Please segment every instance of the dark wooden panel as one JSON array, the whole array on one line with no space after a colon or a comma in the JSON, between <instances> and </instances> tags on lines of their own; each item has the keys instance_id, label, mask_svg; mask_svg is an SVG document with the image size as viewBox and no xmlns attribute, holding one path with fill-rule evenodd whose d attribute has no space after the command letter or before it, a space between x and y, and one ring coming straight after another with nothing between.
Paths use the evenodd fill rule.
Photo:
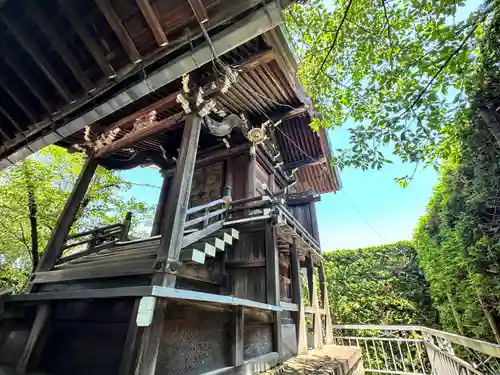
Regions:
<instances>
[{"instance_id":1,"label":"dark wooden panel","mask_svg":"<svg viewBox=\"0 0 500 375\"><path fill-rule=\"evenodd\" d=\"M13 319L3 319L0 323L0 364L15 366L22 355L30 333L32 322L31 320Z\"/></svg>"},{"instance_id":2,"label":"dark wooden panel","mask_svg":"<svg viewBox=\"0 0 500 375\"><path fill-rule=\"evenodd\" d=\"M156 371L156 375L192 375L199 374L224 367L230 366L230 348L227 329L231 317L229 312L196 309L183 305L177 305L168 309L166 319L161 340Z\"/></svg>"},{"instance_id":3,"label":"dark wooden panel","mask_svg":"<svg viewBox=\"0 0 500 375\"><path fill-rule=\"evenodd\" d=\"M272 324L265 324L251 323L245 325L244 332L244 356L245 360L255 358L268 353L272 352Z\"/></svg>"}]
</instances>

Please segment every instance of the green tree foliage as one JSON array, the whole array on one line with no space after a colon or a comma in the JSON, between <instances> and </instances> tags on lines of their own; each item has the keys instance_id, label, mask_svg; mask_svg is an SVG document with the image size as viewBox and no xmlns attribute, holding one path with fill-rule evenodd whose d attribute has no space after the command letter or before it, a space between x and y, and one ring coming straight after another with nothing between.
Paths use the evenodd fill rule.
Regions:
<instances>
[{"instance_id":1,"label":"green tree foliage","mask_svg":"<svg viewBox=\"0 0 500 375\"><path fill-rule=\"evenodd\" d=\"M434 304L439 311L440 324L446 329L489 340L500 342L500 202L500 84L500 13L496 12L481 44L482 52L481 65L477 75L476 92L471 94L471 121L457 129L457 154L442 170L442 176L427 207L427 214L421 218L414 236L422 266L429 278Z\"/></svg>"},{"instance_id":2,"label":"green tree foliage","mask_svg":"<svg viewBox=\"0 0 500 375\"><path fill-rule=\"evenodd\" d=\"M418 264L417 255L413 246L407 242L400 242L396 244L353 250L345 250L326 253L325 272L328 285L329 301L332 319L333 323L350 324L419 324L432 325L435 321L435 315L431 305L427 282Z\"/></svg>"},{"instance_id":3,"label":"green tree foliage","mask_svg":"<svg viewBox=\"0 0 500 375\"><path fill-rule=\"evenodd\" d=\"M331 3L321 0L313 0L291 6L287 14L287 26L293 38L299 59L299 75L309 94L315 99L320 118L313 120L313 127L341 126L349 117L360 124L350 129L351 149L337 150L335 161L338 166L351 166L364 168L379 168L389 161L380 149L391 146L393 154L407 162L433 162L440 158L446 158L453 150L456 124L466 121L468 108L465 89L474 84L474 75L480 53L476 42L484 33L484 27L495 4L486 4L463 21L456 22L454 17L462 12L465 0L443 0L439 1L419 0L342 0Z\"/></svg>"},{"instance_id":4,"label":"green tree foliage","mask_svg":"<svg viewBox=\"0 0 500 375\"><path fill-rule=\"evenodd\" d=\"M13 287L20 291L25 285L27 276L34 268L50 237L52 231L83 165L83 157L79 154L70 154L64 149L54 146L50 146L39 153L18 164L14 167L0 173L0 288ZM128 211L132 211L134 215L133 224L138 222L151 212L151 207L134 199L125 199L118 193L132 186L117 173L99 167L81 206L72 228L73 233L104 225L122 221Z\"/></svg>"}]
</instances>

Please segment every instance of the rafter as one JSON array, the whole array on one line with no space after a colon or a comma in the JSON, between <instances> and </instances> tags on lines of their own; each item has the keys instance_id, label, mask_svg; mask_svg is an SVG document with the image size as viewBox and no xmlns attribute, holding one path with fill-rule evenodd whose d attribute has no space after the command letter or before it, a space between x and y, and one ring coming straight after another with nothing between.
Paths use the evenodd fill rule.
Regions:
<instances>
[{"instance_id":1,"label":"rafter","mask_svg":"<svg viewBox=\"0 0 500 375\"><path fill-rule=\"evenodd\" d=\"M149 0L136 0L138 5L154 36L159 46L163 47L168 44L168 40L162 27L158 19L157 15L155 11L151 5Z\"/></svg>"},{"instance_id":2,"label":"rafter","mask_svg":"<svg viewBox=\"0 0 500 375\"><path fill-rule=\"evenodd\" d=\"M10 115L4 108L0 107L0 113L2 113L7 119L15 128L19 133L22 133L22 129L20 126Z\"/></svg>"},{"instance_id":3,"label":"rafter","mask_svg":"<svg viewBox=\"0 0 500 375\"><path fill-rule=\"evenodd\" d=\"M30 43L29 38L23 30L11 20L11 18L2 13L0 14L0 18L3 22L6 25L13 35L25 50L32 58L63 98L68 102L72 101L72 96L66 86L56 74L55 72L43 55L33 43Z\"/></svg>"},{"instance_id":4,"label":"rafter","mask_svg":"<svg viewBox=\"0 0 500 375\"><path fill-rule=\"evenodd\" d=\"M131 38L119 17L108 0L95 0L98 6L116 35L122 46L132 62L136 64L142 61L142 59L133 42Z\"/></svg>"},{"instance_id":5,"label":"rafter","mask_svg":"<svg viewBox=\"0 0 500 375\"><path fill-rule=\"evenodd\" d=\"M61 39L58 33L54 28L51 23L42 12L36 2L34 2L27 8L31 17L39 27L40 30L44 33L54 49L62 58L73 73L77 80L86 91L90 91L94 89L94 86L82 69L79 63Z\"/></svg>"},{"instance_id":6,"label":"rafter","mask_svg":"<svg viewBox=\"0 0 500 375\"><path fill-rule=\"evenodd\" d=\"M49 114L52 113L52 108L45 99L33 85L26 77L24 73L20 68L20 64L16 64L10 57L8 54L3 54L4 60L17 76L25 85L29 90L39 101Z\"/></svg>"},{"instance_id":7,"label":"rafter","mask_svg":"<svg viewBox=\"0 0 500 375\"><path fill-rule=\"evenodd\" d=\"M85 25L81 20L79 16L75 14L75 10L71 7L71 3L66 0L59 0L58 3L64 14L69 21L76 32L104 74L109 78L115 78L116 73L107 60L96 41L92 38Z\"/></svg>"},{"instance_id":8,"label":"rafter","mask_svg":"<svg viewBox=\"0 0 500 375\"><path fill-rule=\"evenodd\" d=\"M32 122L33 124L37 121L32 113L24 104L10 89L4 82L0 80L0 86L11 98L16 104L25 114Z\"/></svg>"}]
</instances>

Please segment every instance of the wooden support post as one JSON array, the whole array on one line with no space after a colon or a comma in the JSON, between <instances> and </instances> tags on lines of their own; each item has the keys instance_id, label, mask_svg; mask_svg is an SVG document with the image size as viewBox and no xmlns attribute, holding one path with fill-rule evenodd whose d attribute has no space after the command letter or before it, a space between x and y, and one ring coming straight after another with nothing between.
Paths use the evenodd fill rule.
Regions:
<instances>
[{"instance_id":1,"label":"wooden support post","mask_svg":"<svg viewBox=\"0 0 500 375\"><path fill-rule=\"evenodd\" d=\"M170 185L171 180L170 176L168 176L162 171L163 177L163 181L158 202L154 219L151 232L151 236L155 236L161 234L162 223L163 215L165 208L166 202L168 198L168 193Z\"/></svg>"},{"instance_id":2,"label":"wooden support post","mask_svg":"<svg viewBox=\"0 0 500 375\"><path fill-rule=\"evenodd\" d=\"M256 146L252 145L250 149L249 156L249 161L247 173L246 189L245 193L245 197L248 198L254 197L256 194Z\"/></svg>"},{"instance_id":3,"label":"wooden support post","mask_svg":"<svg viewBox=\"0 0 500 375\"><path fill-rule=\"evenodd\" d=\"M36 270L36 272L46 271L52 269L60 255L60 252L65 241L77 212L89 186L98 164L95 159L91 158L85 162L79 177L71 193L59 218L54 229L51 237L47 245Z\"/></svg>"},{"instance_id":4,"label":"wooden support post","mask_svg":"<svg viewBox=\"0 0 500 375\"><path fill-rule=\"evenodd\" d=\"M232 365L236 367L243 365L244 361L244 311L242 306L235 306L233 309L233 318L231 323L232 325L231 329L233 345L232 348Z\"/></svg>"},{"instance_id":5,"label":"wooden support post","mask_svg":"<svg viewBox=\"0 0 500 375\"><path fill-rule=\"evenodd\" d=\"M266 302L269 304L279 306L280 304L280 299L279 266L277 245L276 230L274 226L270 223L267 223L265 229L266 266ZM273 351L278 352L281 357L282 349L281 324L281 312L275 312L274 315L275 321L273 325Z\"/></svg>"},{"instance_id":6,"label":"wooden support post","mask_svg":"<svg viewBox=\"0 0 500 375\"><path fill-rule=\"evenodd\" d=\"M165 319L167 304L167 299L163 298L157 298L155 304L153 317L150 326L144 328L142 334L141 341L137 356L137 362L134 375L154 375L155 373L159 347L163 331L163 327Z\"/></svg>"},{"instance_id":7,"label":"wooden support post","mask_svg":"<svg viewBox=\"0 0 500 375\"><path fill-rule=\"evenodd\" d=\"M313 349L321 348L323 344L322 331L321 315L319 305L319 301L316 286L316 281L314 275L314 266L311 254L308 255L307 262L309 290L311 298L311 305L314 312L313 315Z\"/></svg>"},{"instance_id":8,"label":"wooden support post","mask_svg":"<svg viewBox=\"0 0 500 375\"><path fill-rule=\"evenodd\" d=\"M307 339L307 330L305 318L304 307L302 296L301 273L299 256L295 240L294 240L290 249L291 271L292 302L298 304L298 311L294 313L294 317L296 329L297 343L297 354L307 354L308 350Z\"/></svg>"},{"instance_id":9,"label":"wooden support post","mask_svg":"<svg viewBox=\"0 0 500 375\"><path fill-rule=\"evenodd\" d=\"M325 344L333 344L333 335L331 317L329 306L328 291L328 287L326 281L324 270L324 266L322 262L319 267L319 277L321 293L322 298L323 302L323 308L325 312Z\"/></svg>"},{"instance_id":10,"label":"wooden support post","mask_svg":"<svg viewBox=\"0 0 500 375\"><path fill-rule=\"evenodd\" d=\"M313 261L311 256L309 255L306 259L307 280L309 302L310 306L313 306L313 291L314 285L313 287L314 281L314 266Z\"/></svg>"},{"instance_id":11,"label":"wooden support post","mask_svg":"<svg viewBox=\"0 0 500 375\"><path fill-rule=\"evenodd\" d=\"M138 332L139 328L136 323L136 318L140 301L140 298L137 298L135 302L129 322L127 334L123 348L121 361L120 362L119 375L130 375L133 368L133 362L136 351L136 347Z\"/></svg>"},{"instance_id":12,"label":"wooden support post","mask_svg":"<svg viewBox=\"0 0 500 375\"><path fill-rule=\"evenodd\" d=\"M174 260L179 259L184 232L184 227L188 208L192 182L202 121L201 116L191 112L186 118L177 165L172 180L164 211L164 217L170 219L163 222L161 232L162 236L157 258L163 260L167 259ZM154 375L167 305L167 299L157 299L155 304L152 322L149 326L144 328L141 342L138 353L135 375ZM153 277L153 284L171 287L175 287L176 275L159 273ZM165 270L165 262L162 263L163 270Z\"/></svg>"},{"instance_id":13,"label":"wooden support post","mask_svg":"<svg viewBox=\"0 0 500 375\"><path fill-rule=\"evenodd\" d=\"M175 260L179 259L184 232L184 228L191 190L192 182L195 166L198 144L202 123L202 119L198 114L192 113L187 116L183 133L176 169L174 173L163 216L170 219L163 223L161 236L160 248L157 257L159 259L171 259ZM169 286L175 286L175 276L158 274L153 281L156 285Z\"/></svg>"},{"instance_id":14,"label":"wooden support post","mask_svg":"<svg viewBox=\"0 0 500 375\"><path fill-rule=\"evenodd\" d=\"M48 326L47 322L50 314L50 306L48 303L44 303L38 306L35 318L27 341L22 355L17 364L17 373L24 374L30 369L28 368L34 366L37 359L36 357L40 352L39 348L44 336L46 333Z\"/></svg>"}]
</instances>

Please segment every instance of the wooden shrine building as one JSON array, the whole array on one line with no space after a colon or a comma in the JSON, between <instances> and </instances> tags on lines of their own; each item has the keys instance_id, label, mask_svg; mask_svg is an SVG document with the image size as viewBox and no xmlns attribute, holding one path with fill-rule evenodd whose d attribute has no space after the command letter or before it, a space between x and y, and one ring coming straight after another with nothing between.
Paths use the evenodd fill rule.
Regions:
<instances>
[{"instance_id":1,"label":"wooden shrine building","mask_svg":"<svg viewBox=\"0 0 500 375\"><path fill-rule=\"evenodd\" d=\"M341 181L330 163L330 150L325 131L313 132L309 125L316 112L296 77L296 62L283 25L282 9L288 1L238 0L0 0L0 167L5 168L52 143L85 155L86 161L24 295L0 295L0 374L89 375L140 375L251 374L261 372L288 358L331 341L330 321L315 208L320 194L339 190ZM150 238L137 240L129 239L130 216L120 223L77 234L70 229L97 167L119 170L154 164L161 169L163 181Z\"/></svg>"}]
</instances>

